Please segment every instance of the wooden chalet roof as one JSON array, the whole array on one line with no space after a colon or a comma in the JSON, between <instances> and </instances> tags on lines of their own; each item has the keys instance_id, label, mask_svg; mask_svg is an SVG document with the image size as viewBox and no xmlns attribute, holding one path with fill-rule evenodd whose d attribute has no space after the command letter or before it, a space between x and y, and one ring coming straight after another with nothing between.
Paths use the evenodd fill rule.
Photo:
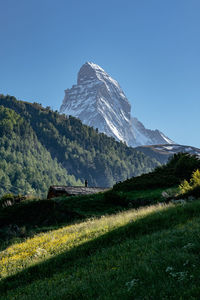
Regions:
<instances>
[{"instance_id":1,"label":"wooden chalet roof","mask_svg":"<svg viewBox=\"0 0 200 300\"><path fill-rule=\"evenodd\" d=\"M65 195L73 196L74 195L82 195L93 194L105 191L106 190L108 190L108 188L96 187L75 186L50 186L47 199L48 198L50 198L55 197L62 194Z\"/></svg>"}]
</instances>

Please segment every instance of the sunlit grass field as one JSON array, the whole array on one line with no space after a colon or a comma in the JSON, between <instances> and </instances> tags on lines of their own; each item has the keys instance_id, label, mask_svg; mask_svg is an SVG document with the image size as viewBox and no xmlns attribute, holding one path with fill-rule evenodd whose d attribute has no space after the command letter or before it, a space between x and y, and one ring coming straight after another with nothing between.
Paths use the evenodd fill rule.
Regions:
<instances>
[{"instance_id":1,"label":"sunlit grass field","mask_svg":"<svg viewBox=\"0 0 200 300\"><path fill-rule=\"evenodd\" d=\"M33 264L44 260L53 256L69 250L103 235L108 232L126 225L131 222L134 222L138 219L150 214L151 212L163 210L162 206L153 207L153 206L145 209L140 209L139 211L131 210L127 212L123 212L116 215L107 216L103 216L99 219L90 219L84 222L64 227L60 229L51 231L46 233L39 234L32 238L27 239L25 242L19 243L9 247L5 250L1 252L0 261L0 273L1 277L11 275Z\"/></svg>"},{"instance_id":2,"label":"sunlit grass field","mask_svg":"<svg viewBox=\"0 0 200 300\"><path fill-rule=\"evenodd\" d=\"M157 204L136 210L131 209L110 215L104 215L84 220L79 220L73 224L45 232L36 234L32 237L16 242L0 252L0 299L5 300L18 299L22 300L35 299L49 300L58 299L171 299L200 299L200 261L199 257L200 249L200 200L189 203L177 204Z\"/></svg>"}]
</instances>

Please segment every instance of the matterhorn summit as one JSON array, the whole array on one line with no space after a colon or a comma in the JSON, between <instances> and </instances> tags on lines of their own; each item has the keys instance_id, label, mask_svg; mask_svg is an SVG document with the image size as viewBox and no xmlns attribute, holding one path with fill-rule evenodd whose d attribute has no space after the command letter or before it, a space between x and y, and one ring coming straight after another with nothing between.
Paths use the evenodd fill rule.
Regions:
<instances>
[{"instance_id":1,"label":"matterhorn summit","mask_svg":"<svg viewBox=\"0 0 200 300\"><path fill-rule=\"evenodd\" d=\"M146 129L143 124L136 119L131 117L131 106L129 102L117 81L111 77L99 66L91 62L86 62L79 71L77 81L77 85L73 85L71 89L65 90L65 96L59 112L79 118L84 124L98 128L99 131L113 137L119 141L125 142L130 146L173 143L172 141L159 131Z\"/></svg>"}]
</instances>

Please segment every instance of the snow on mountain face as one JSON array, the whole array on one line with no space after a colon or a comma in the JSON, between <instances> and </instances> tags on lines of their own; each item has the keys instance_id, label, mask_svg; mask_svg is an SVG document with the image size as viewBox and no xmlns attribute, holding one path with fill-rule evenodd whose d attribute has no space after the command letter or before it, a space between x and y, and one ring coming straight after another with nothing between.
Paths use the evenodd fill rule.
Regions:
<instances>
[{"instance_id":1,"label":"snow on mountain face","mask_svg":"<svg viewBox=\"0 0 200 300\"><path fill-rule=\"evenodd\" d=\"M99 66L90 62L86 62L81 68L78 74L77 85L73 85L71 89L65 90L65 96L59 112L79 118L83 123L98 129L99 131L115 138L116 140L125 142L131 146L174 143L158 130L153 131L145 128L144 125L135 118L131 118L131 106L117 81L112 78Z\"/></svg>"},{"instance_id":2,"label":"snow on mountain face","mask_svg":"<svg viewBox=\"0 0 200 300\"><path fill-rule=\"evenodd\" d=\"M146 145L165 144L172 144L175 143L163 134L163 133L156 129L157 130L154 130L146 129L142 123L136 118L132 118L132 124L135 134L137 142L141 145Z\"/></svg>"}]
</instances>

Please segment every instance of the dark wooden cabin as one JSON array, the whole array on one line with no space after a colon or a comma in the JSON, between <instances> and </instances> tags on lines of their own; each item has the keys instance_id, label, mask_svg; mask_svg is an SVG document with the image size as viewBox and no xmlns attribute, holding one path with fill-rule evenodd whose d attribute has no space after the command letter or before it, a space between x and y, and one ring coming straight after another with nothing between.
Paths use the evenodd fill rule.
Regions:
<instances>
[{"instance_id":1,"label":"dark wooden cabin","mask_svg":"<svg viewBox=\"0 0 200 300\"><path fill-rule=\"evenodd\" d=\"M94 194L108 190L108 188L95 187L81 186L50 186L48 193L47 199L50 199L55 197L64 196L71 197L69 196L83 195Z\"/></svg>"}]
</instances>

